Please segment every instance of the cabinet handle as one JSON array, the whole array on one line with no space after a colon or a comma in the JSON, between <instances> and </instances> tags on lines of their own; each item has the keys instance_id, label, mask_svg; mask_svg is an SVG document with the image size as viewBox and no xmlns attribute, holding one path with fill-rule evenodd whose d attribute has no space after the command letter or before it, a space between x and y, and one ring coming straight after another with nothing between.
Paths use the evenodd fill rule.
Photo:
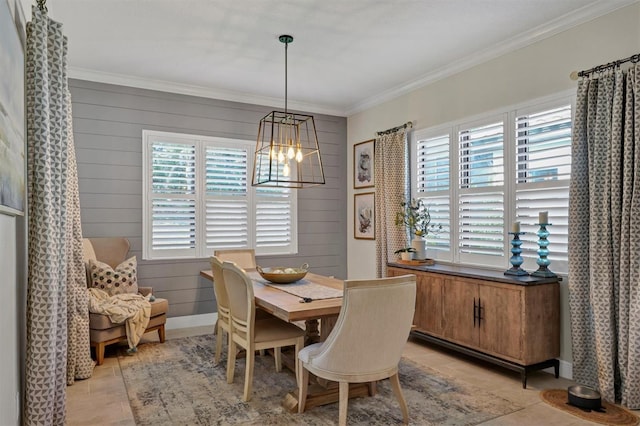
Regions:
<instances>
[{"instance_id":1,"label":"cabinet handle","mask_svg":"<svg viewBox=\"0 0 640 426\"><path fill-rule=\"evenodd\" d=\"M480 327L481 322L484 318L483 317L483 309L484 309L481 304L481 300L482 299L478 298L478 326Z\"/></svg>"},{"instance_id":2,"label":"cabinet handle","mask_svg":"<svg viewBox=\"0 0 640 426\"><path fill-rule=\"evenodd\" d=\"M476 299L474 296L473 303L473 311L474 329L476 326L476 322L478 319L478 309L479 307L476 303Z\"/></svg>"}]
</instances>

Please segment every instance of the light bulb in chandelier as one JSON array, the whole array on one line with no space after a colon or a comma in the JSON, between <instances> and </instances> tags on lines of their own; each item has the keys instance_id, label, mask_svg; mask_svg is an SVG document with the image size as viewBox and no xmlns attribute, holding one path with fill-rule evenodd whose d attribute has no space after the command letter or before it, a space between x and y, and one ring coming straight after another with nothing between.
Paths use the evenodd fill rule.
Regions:
<instances>
[{"instance_id":1,"label":"light bulb in chandelier","mask_svg":"<svg viewBox=\"0 0 640 426\"><path fill-rule=\"evenodd\" d=\"M282 149L281 147L278 153L278 157L277 155L278 161L279 163L283 163L285 159L285 157Z\"/></svg>"},{"instance_id":2,"label":"light bulb in chandelier","mask_svg":"<svg viewBox=\"0 0 640 426\"><path fill-rule=\"evenodd\" d=\"M285 163L284 167L283 168L283 176L285 177L289 177L290 173L290 168L288 163Z\"/></svg>"},{"instance_id":3,"label":"light bulb in chandelier","mask_svg":"<svg viewBox=\"0 0 640 426\"><path fill-rule=\"evenodd\" d=\"M293 159L295 157L295 153L294 149L292 145L290 145L288 149L287 154L288 159Z\"/></svg>"},{"instance_id":4,"label":"light bulb in chandelier","mask_svg":"<svg viewBox=\"0 0 640 426\"><path fill-rule=\"evenodd\" d=\"M299 146L296 154L295 157L295 158L298 163L302 162L303 158L303 155Z\"/></svg>"}]
</instances>

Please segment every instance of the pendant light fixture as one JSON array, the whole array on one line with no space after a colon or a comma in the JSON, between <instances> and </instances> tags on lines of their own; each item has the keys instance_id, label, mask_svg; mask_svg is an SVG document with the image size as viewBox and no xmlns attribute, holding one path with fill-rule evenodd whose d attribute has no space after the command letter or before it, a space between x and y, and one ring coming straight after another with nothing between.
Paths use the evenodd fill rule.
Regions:
<instances>
[{"instance_id":1,"label":"pendant light fixture","mask_svg":"<svg viewBox=\"0 0 640 426\"><path fill-rule=\"evenodd\" d=\"M282 35L278 38L285 46L285 104L284 111L273 111L260 120L255 153L252 182L253 186L301 188L324 184L325 180L313 116L289 112L287 106L287 58L288 44L294 41L291 35Z\"/></svg>"}]
</instances>

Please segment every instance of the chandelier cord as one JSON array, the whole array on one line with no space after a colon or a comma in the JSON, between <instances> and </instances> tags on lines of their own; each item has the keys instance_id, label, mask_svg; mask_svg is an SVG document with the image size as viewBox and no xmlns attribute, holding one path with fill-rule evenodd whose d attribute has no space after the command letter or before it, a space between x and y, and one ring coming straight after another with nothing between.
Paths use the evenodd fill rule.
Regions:
<instances>
[{"instance_id":1,"label":"chandelier cord","mask_svg":"<svg viewBox=\"0 0 640 426\"><path fill-rule=\"evenodd\" d=\"M288 55L288 43L285 43L285 115L288 111L287 109L287 105L288 93L287 95L288 89L288 59L287 61Z\"/></svg>"}]
</instances>

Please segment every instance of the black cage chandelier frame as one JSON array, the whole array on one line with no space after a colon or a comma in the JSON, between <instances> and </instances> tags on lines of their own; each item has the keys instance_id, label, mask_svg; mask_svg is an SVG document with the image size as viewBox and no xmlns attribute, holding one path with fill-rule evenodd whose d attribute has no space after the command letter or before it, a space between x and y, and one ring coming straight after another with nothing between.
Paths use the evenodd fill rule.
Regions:
<instances>
[{"instance_id":1,"label":"black cage chandelier frame","mask_svg":"<svg viewBox=\"0 0 640 426\"><path fill-rule=\"evenodd\" d=\"M253 186L296 188L298 189L325 184L325 179L314 119L312 115L288 112L287 103L287 89L288 44L294 41L291 35L282 35L278 38L285 46L285 106L284 111L273 111L262 118L259 124L255 153L252 181Z\"/></svg>"}]
</instances>

